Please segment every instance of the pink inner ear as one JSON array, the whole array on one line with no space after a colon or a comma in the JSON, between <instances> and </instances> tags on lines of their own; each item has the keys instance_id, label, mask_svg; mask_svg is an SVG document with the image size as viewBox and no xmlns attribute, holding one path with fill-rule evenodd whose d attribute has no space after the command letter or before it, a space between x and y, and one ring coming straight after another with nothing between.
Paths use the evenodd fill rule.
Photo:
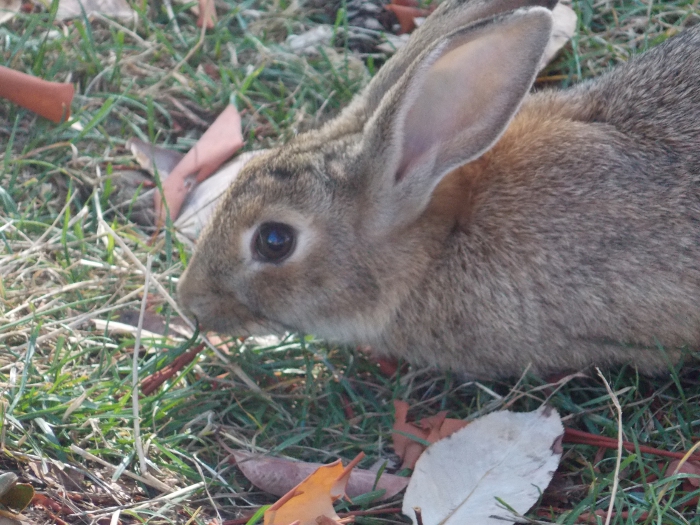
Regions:
<instances>
[{"instance_id":1,"label":"pink inner ear","mask_svg":"<svg viewBox=\"0 0 700 525\"><path fill-rule=\"evenodd\" d=\"M528 49L528 34L534 29L527 24L516 24L510 27L500 27L498 31L470 33L454 42L427 70L420 73L424 78L417 80L418 95L408 109L404 122L401 156L396 181L402 180L415 169L437 162L436 168L440 170L443 163L453 165L461 159L465 161L483 152L498 135L514 109L513 99L518 102L523 94L519 87L514 91L512 84L518 86L522 83L513 78L523 74L523 64L533 52ZM525 50L514 49L514 42L522 41Z\"/></svg>"}]
</instances>

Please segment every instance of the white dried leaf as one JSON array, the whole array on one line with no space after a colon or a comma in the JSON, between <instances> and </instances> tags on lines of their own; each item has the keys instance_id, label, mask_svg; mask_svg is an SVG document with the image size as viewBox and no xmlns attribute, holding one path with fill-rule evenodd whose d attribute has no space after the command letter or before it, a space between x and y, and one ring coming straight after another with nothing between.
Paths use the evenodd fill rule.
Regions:
<instances>
[{"instance_id":1,"label":"white dried leaf","mask_svg":"<svg viewBox=\"0 0 700 525\"><path fill-rule=\"evenodd\" d=\"M401 35L395 35L391 33L386 33L382 35L386 41L383 43L376 46L378 50L387 54L390 55L395 53L409 41L410 35L406 33Z\"/></svg>"},{"instance_id":2,"label":"white dried leaf","mask_svg":"<svg viewBox=\"0 0 700 525\"><path fill-rule=\"evenodd\" d=\"M298 35L290 35L286 40L286 44L291 51L298 53L315 53L318 46L326 46L330 44L333 34L333 26L321 24L305 32Z\"/></svg>"},{"instance_id":3,"label":"white dried leaf","mask_svg":"<svg viewBox=\"0 0 700 525\"><path fill-rule=\"evenodd\" d=\"M94 14L98 14L124 22L130 22L136 20L137 16L136 12L132 9L126 0L60 0L56 16L57 20L64 20L83 17L83 10L88 18Z\"/></svg>"},{"instance_id":4,"label":"white dried leaf","mask_svg":"<svg viewBox=\"0 0 700 525\"><path fill-rule=\"evenodd\" d=\"M540 494L549 484L561 458L560 439L564 432L558 412L549 407L544 407L534 412L520 413L505 411L495 412L476 420L466 427L430 446L419 458L405 495L402 511L416 523L414 508L420 508L424 525L503 525L515 517L496 500L500 499L520 514L524 514L536 503Z\"/></svg>"},{"instance_id":5,"label":"white dried leaf","mask_svg":"<svg viewBox=\"0 0 700 525\"><path fill-rule=\"evenodd\" d=\"M195 242L210 219L221 196L236 177L245 164L253 158L267 150L258 150L240 154L231 162L225 165L194 188L187 198L174 225L178 233Z\"/></svg>"},{"instance_id":6,"label":"white dried leaf","mask_svg":"<svg viewBox=\"0 0 700 525\"><path fill-rule=\"evenodd\" d=\"M540 70L544 67L553 59L556 54L574 35L577 25L577 15L571 8L559 2L552 11L553 21L553 25L552 34L546 48L540 63Z\"/></svg>"},{"instance_id":7,"label":"white dried leaf","mask_svg":"<svg viewBox=\"0 0 700 525\"><path fill-rule=\"evenodd\" d=\"M20 9L22 4L22 0L0 0L0 25L12 19Z\"/></svg>"}]
</instances>

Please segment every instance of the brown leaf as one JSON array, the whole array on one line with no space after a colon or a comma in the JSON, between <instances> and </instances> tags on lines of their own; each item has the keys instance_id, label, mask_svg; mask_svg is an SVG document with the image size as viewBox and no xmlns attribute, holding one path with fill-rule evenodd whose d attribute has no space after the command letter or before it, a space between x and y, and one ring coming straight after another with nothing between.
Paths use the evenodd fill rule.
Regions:
<instances>
[{"instance_id":1,"label":"brown leaf","mask_svg":"<svg viewBox=\"0 0 700 525\"><path fill-rule=\"evenodd\" d=\"M690 477L683 481L685 481L695 489L700 488L700 462L691 460L681 463L682 460L677 459L670 462L666 470L666 477L678 474L690 474L697 477Z\"/></svg>"},{"instance_id":2,"label":"brown leaf","mask_svg":"<svg viewBox=\"0 0 700 525\"><path fill-rule=\"evenodd\" d=\"M243 145L240 116L234 105L229 105L217 118L211 126L169 175L167 179L162 183L163 197L167 203L171 218L174 220L178 215L186 196L194 189L195 185L201 182L211 175L216 169ZM166 209L162 205L161 194L157 191L154 195L155 201L155 208L159 217L157 226L164 226Z\"/></svg>"},{"instance_id":3,"label":"brown leaf","mask_svg":"<svg viewBox=\"0 0 700 525\"><path fill-rule=\"evenodd\" d=\"M152 175L157 171L161 179L165 179L177 166L184 156L183 154L177 151L155 146L136 138L131 138L127 141L126 146L130 151L142 169Z\"/></svg>"},{"instance_id":4,"label":"brown leaf","mask_svg":"<svg viewBox=\"0 0 700 525\"><path fill-rule=\"evenodd\" d=\"M414 468L416 462L426 447L421 441L432 443L450 435L468 424L466 421L446 418L447 412L442 412L421 420L418 424L408 423L406 419L409 406L406 402L396 400L394 404L395 410L395 422L393 428L394 451L403 461L402 468ZM404 433L413 436L418 439L412 439Z\"/></svg>"},{"instance_id":5,"label":"brown leaf","mask_svg":"<svg viewBox=\"0 0 700 525\"><path fill-rule=\"evenodd\" d=\"M430 12L429 10L406 6L393 4L391 4L384 7L395 14L401 27L399 34L408 33L412 32L416 27L415 18L427 17Z\"/></svg>"},{"instance_id":6,"label":"brown leaf","mask_svg":"<svg viewBox=\"0 0 700 525\"><path fill-rule=\"evenodd\" d=\"M273 495L282 496L322 465L317 463L308 463L254 454L243 451L237 451L233 453L238 466L246 477L257 487ZM372 491L377 477L377 473L360 469L352 469L346 488L347 497L353 498ZM385 500L392 498L406 487L409 479L383 472L376 485L376 490L384 490L385 494L380 499Z\"/></svg>"}]
</instances>

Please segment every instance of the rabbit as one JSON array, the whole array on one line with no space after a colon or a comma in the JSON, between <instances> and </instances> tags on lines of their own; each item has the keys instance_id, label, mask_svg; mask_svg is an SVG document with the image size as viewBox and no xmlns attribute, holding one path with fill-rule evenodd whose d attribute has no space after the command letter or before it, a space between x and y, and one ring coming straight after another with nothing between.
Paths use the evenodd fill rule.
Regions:
<instances>
[{"instance_id":1,"label":"rabbit","mask_svg":"<svg viewBox=\"0 0 700 525\"><path fill-rule=\"evenodd\" d=\"M179 304L205 328L237 335L297 331L345 344L369 345L377 353L478 378L516 377L526 370L542 375L629 364L646 374L662 372L686 350L700 347L700 28L691 28L601 76L565 90L530 91L552 28L552 2L532 0L458 1L446 0L336 119L250 161L231 184L200 239L178 286Z\"/></svg>"}]
</instances>

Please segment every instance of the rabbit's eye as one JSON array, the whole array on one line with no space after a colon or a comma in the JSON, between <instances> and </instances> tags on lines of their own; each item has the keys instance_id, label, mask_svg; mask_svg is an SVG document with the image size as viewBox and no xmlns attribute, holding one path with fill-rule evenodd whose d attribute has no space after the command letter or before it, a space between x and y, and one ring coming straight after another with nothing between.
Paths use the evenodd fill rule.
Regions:
<instances>
[{"instance_id":1,"label":"rabbit's eye","mask_svg":"<svg viewBox=\"0 0 700 525\"><path fill-rule=\"evenodd\" d=\"M269 222L271 223L263 223L258 229L254 238L254 247L255 255L261 260L267 262L280 262L291 253L295 245L295 232L291 227L282 223Z\"/></svg>"}]
</instances>

